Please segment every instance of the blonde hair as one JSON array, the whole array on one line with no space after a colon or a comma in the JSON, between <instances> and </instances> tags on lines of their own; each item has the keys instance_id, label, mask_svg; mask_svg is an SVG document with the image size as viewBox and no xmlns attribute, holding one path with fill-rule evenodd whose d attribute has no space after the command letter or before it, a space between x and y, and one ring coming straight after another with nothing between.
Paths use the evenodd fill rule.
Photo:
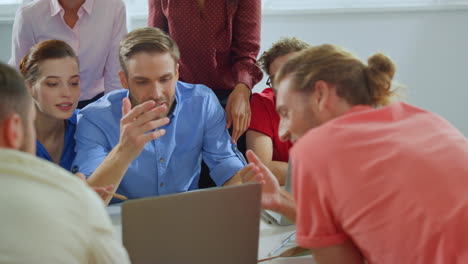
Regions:
<instances>
[{"instance_id":1,"label":"blonde hair","mask_svg":"<svg viewBox=\"0 0 468 264\"><path fill-rule=\"evenodd\" d=\"M121 42L119 48L119 59L121 66L122 70L127 74L126 62L132 56L137 53L142 52L155 53L153 52L164 53L168 52L174 60L176 64L180 57L180 53L177 45L174 40L170 38L170 36L160 29L151 27L143 27L134 30L127 34L127 35Z\"/></svg>"},{"instance_id":2,"label":"blonde hair","mask_svg":"<svg viewBox=\"0 0 468 264\"><path fill-rule=\"evenodd\" d=\"M24 79L21 77L19 73L10 66L0 62L0 123L4 121L11 113L16 113L20 115L23 126L28 127L27 122L26 123L28 112L32 106L32 99L25 85Z\"/></svg>"},{"instance_id":3,"label":"blonde hair","mask_svg":"<svg viewBox=\"0 0 468 264\"><path fill-rule=\"evenodd\" d=\"M319 46L315 46L305 50L296 55L285 63L281 68L274 81L277 83L288 76L292 76L292 85L293 89L305 92L313 92L316 81L322 80L336 85L338 96L343 98L352 105L364 104L363 105L381 106L388 105L391 101L396 92L391 89L391 82L395 72L395 66L391 60L380 52L368 58L368 65L365 64L350 53L336 46L327 44Z\"/></svg>"}]
</instances>

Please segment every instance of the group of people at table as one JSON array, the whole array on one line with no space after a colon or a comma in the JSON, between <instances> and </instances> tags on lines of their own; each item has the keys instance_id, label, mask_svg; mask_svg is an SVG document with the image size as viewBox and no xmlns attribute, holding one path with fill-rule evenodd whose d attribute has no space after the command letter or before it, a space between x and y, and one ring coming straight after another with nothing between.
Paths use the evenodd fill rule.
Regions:
<instances>
[{"instance_id":1,"label":"group of people at table","mask_svg":"<svg viewBox=\"0 0 468 264\"><path fill-rule=\"evenodd\" d=\"M20 7L15 17L11 65L0 64L0 188L2 223L0 230L0 263L128 263L129 259L104 210L106 204L121 202L108 194L115 192L131 199L190 191L205 187L261 182L263 208L281 213L296 223L298 245L311 249L316 263L466 263L468 259L468 142L465 136L441 117L406 103L392 101L396 92L391 82L397 68L388 57L380 53L371 56L366 64L341 47L329 44L311 45L294 37L281 38L257 59L260 48L261 2L246 0L207 1L149 0L149 26L136 29L127 34L125 8L121 0L38 0ZM292 166L293 196L279 187L285 182L288 166ZM267 88L260 93L252 93L252 88L263 78L262 70L268 74Z\"/></svg>"}]
</instances>

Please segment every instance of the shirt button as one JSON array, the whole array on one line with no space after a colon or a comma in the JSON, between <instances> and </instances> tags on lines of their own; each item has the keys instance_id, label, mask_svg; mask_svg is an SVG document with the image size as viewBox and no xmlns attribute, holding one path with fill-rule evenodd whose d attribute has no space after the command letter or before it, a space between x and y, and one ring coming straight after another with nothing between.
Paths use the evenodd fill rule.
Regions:
<instances>
[{"instance_id":1,"label":"shirt button","mask_svg":"<svg viewBox=\"0 0 468 264\"><path fill-rule=\"evenodd\" d=\"M165 160L162 158L160 158L159 161L162 162Z\"/></svg>"},{"instance_id":2,"label":"shirt button","mask_svg":"<svg viewBox=\"0 0 468 264\"><path fill-rule=\"evenodd\" d=\"M160 184L160 187L163 187L164 185L164 183L162 181Z\"/></svg>"}]
</instances>

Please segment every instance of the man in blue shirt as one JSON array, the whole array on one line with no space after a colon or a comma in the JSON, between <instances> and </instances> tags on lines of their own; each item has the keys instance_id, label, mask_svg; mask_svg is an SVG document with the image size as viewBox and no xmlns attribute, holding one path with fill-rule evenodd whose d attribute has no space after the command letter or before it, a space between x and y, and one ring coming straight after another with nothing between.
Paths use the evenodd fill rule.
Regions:
<instances>
[{"instance_id":1,"label":"man in blue shirt","mask_svg":"<svg viewBox=\"0 0 468 264\"><path fill-rule=\"evenodd\" d=\"M114 185L117 192L131 198L136 198L182 192L197 189L200 171L201 157L210 168L210 174L217 186L241 183L241 170L245 164L242 156L232 144L226 126L225 114L214 93L206 86L185 83L178 81L179 73L179 53L176 43L164 32L155 28L140 28L129 33L121 43L119 53L122 70L119 74L124 89L111 92L96 102L89 105L79 112L77 130L75 135L77 155L72 168L87 175L89 183L93 186L101 186Z\"/></svg>"}]
</instances>

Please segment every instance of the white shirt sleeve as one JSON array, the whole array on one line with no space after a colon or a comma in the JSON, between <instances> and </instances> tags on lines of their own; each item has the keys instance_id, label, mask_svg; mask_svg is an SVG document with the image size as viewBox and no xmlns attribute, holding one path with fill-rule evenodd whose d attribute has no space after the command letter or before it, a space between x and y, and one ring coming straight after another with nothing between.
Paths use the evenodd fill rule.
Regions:
<instances>
[{"instance_id":1,"label":"white shirt sleeve","mask_svg":"<svg viewBox=\"0 0 468 264\"><path fill-rule=\"evenodd\" d=\"M24 14L24 10L22 6L18 8L16 13L12 31L12 48L11 53L12 55L8 63L15 68L18 69L22 59L29 51L30 49L35 43L34 33L32 28L33 24L28 20L31 18Z\"/></svg>"},{"instance_id":2,"label":"white shirt sleeve","mask_svg":"<svg viewBox=\"0 0 468 264\"><path fill-rule=\"evenodd\" d=\"M117 11L114 16L114 21L112 31L112 39L108 54L106 60L104 72L104 87L105 93L118 89L122 89L122 88L118 74L121 68L119 60L119 47L121 40L125 37L127 33L126 16L126 11L125 6L122 1L115 1L118 6Z\"/></svg>"},{"instance_id":3,"label":"white shirt sleeve","mask_svg":"<svg viewBox=\"0 0 468 264\"><path fill-rule=\"evenodd\" d=\"M122 244L122 240L118 236L114 228L113 227L109 217L106 212L105 207L100 197L96 194L92 193L89 203L88 201L89 207L88 218L90 229L90 240L88 245L90 254L89 263L103 264L108 263L124 263L122 264L130 263L129 257L125 249ZM91 190L89 191L93 192L95 191Z\"/></svg>"}]
</instances>

